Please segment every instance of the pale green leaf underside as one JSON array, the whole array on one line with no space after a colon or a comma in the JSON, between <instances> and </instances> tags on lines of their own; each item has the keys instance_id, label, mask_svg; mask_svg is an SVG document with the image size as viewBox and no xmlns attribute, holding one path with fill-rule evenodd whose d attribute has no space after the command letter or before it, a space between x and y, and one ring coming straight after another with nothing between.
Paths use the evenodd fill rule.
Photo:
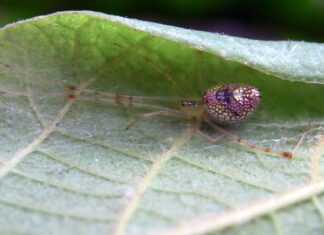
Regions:
<instances>
[{"instance_id":1,"label":"pale green leaf underside","mask_svg":"<svg viewBox=\"0 0 324 235\"><path fill-rule=\"evenodd\" d=\"M323 230L324 213L323 180L323 142L319 142L322 131L324 108L324 44L300 42L264 42L195 31L91 12L65 12L37 18L7 26L0 30L0 198L0 234L171 234L191 233L234 234L320 234ZM148 112L144 109L116 107L98 101L68 100L63 98L65 84L72 84L107 92L137 95L199 97L206 88L221 82L234 82L247 83L258 87L263 94L261 107L251 119L226 129L256 144L292 151L297 145L295 158L291 160L250 152L225 139L215 144L209 143L192 131L186 120L167 117L156 117L138 123L128 131L123 130L138 115ZM204 126L206 132L213 136L214 131ZM175 104L166 104L168 108L175 108Z\"/></svg>"}]
</instances>

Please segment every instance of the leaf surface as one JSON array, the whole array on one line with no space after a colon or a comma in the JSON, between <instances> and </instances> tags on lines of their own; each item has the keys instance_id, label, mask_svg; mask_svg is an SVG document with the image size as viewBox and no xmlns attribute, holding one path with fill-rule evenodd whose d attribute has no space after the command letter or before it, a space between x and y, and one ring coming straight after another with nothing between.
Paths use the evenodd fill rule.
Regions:
<instances>
[{"instance_id":1,"label":"leaf surface","mask_svg":"<svg viewBox=\"0 0 324 235\"><path fill-rule=\"evenodd\" d=\"M324 94L324 44L288 41L266 42L196 31L91 12L62 12L8 25L0 30L0 135L0 234L189 234L200 233L229 234L317 234L323 231L324 210L322 193L324 189L322 156L324 145L323 134ZM254 144L295 152L292 160L250 151L225 138L214 144L198 135L188 120L170 117L157 116L138 122L128 130L124 130L137 116L151 111L143 108L115 106L97 99L65 99L65 84L117 94L192 98L201 96L205 89L222 82L246 83L258 87L262 93L262 105L252 118L225 128ZM177 110L177 103L160 101L153 104ZM203 126L204 132L211 136L218 136L210 127Z\"/></svg>"}]
</instances>

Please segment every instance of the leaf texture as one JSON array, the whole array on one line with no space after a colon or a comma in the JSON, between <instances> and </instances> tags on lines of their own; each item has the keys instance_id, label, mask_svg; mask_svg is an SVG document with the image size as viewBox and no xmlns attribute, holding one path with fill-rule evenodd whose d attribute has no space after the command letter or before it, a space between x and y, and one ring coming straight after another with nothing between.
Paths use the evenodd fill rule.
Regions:
<instances>
[{"instance_id":1,"label":"leaf texture","mask_svg":"<svg viewBox=\"0 0 324 235\"><path fill-rule=\"evenodd\" d=\"M0 234L9 234L230 234L322 234L324 217L323 119L324 109L324 44L291 41L273 42L251 40L191 30L92 12L61 12L8 25L0 30L0 146ZM126 132L125 128L137 117L150 111L144 108L124 107L93 99L65 99L66 85L75 85L83 89L75 91L82 98L83 90L90 88L98 91L130 95L199 98L205 89L222 82L246 83L258 87L262 93L262 104L256 114L246 121L225 128L254 144L295 152L292 160L268 155L242 147L224 137L214 144L198 135L190 121L171 117L157 116L138 122ZM179 107L174 102L157 102L153 104L172 109ZM204 124L203 131L212 137L220 135Z\"/></svg>"}]
</instances>

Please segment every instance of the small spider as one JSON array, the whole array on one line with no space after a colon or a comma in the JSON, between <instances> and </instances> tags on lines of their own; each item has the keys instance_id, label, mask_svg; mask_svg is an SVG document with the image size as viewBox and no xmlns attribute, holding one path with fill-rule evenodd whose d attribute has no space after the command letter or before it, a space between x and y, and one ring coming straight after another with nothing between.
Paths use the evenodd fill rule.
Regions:
<instances>
[{"instance_id":1,"label":"small spider","mask_svg":"<svg viewBox=\"0 0 324 235\"><path fill-rule=\"evenodd\" d=\"M260 92L255 88L247 85L235 84L231 83L229 84L222 84L211 88L206 91L203 95L202 101L206 112L212 120L218 123L234 123L243 119L249 116L255 109L258 105L260 101ZM181 104L183 107L201 105L197 103L190 101L182 101Z\"/></svg>"},{"instance_id":2,"label":"small spider","mask_svg":"<svg viewBox=\"0 0 324 235\"><path fill-rule=\"evenodd\" d=\"M217 124L234 123L246 118L254 112L260 102L261 95L257 88L245 84L225 83L226 84L217 85L207 90L203 95L202 100L184 100L177 97L163 97L133 96L96 91L91 89L83 88L72 85L66 85L65 88L74 93L70 94L64 94L65 98L69 99L92 100L98 101L112 105L157 110L152 112L143 114L137 119L128 125L125 129L129 129L136 121L146 119L157 115L172 116L189 119L194 119L198 120L198 124L197 133L211 141L215 142L218 140L207 135L200 130L200 125L203 121L217 131L221 132L224 136L231 139L240 145L248 149L270 154L277 155L287 158L293 158L292 152L274 150L268 147L259 146L252 144L236 135L232 134L221 127ZM159 105L151 104L152 101L176 101L179 105L178 109L174 109L163 107ZM9 92L3 91L4 94L15 96L25 96L25 93ZM9 64L0 61L0 64L7 68L11 68ZM62 96L62 94L50 94L46 93L45 96Z\"/></svg>"},{"instance_id":3,"label":"small spider","mask_svg":"<svg viewBox=\"0 0 324 235\"><path fill-rule=\"evenodd\" d=\"M288 158L292 158L293 154L290 152L274 150L268 147L259 146L252 144L236 135L232 134L221 127L218 124L234 123L246 118L254 112L260 102L261 95L257 88L248 85L229 83L215 86L207 90L203 95L202 100L185 100L174 97L156 97L134 96L125 95L102 92L89 89L85 89L70 85L65 87L71 91L78 91L78 94L68 94L64 96L69 99L94 100L105 103L129 107L150 109L155 111L143 114L137 119L128 125L125 129L127 130L139 120L144 120L158 115L167 116L174 116L189 119L196 119L200 123L204 122L227 137L238 143L238 144L251 150L256 150L265 153L277 155ZM149 103L154 100L158 101L169 100L174 100L178 102L179 106L178 110L164 107ZM218 139L214 139L201 131L198 127L196 132L209 140L214 142ZM89 96L91 93L95 98Z\"/></svg>"}]
</instances>

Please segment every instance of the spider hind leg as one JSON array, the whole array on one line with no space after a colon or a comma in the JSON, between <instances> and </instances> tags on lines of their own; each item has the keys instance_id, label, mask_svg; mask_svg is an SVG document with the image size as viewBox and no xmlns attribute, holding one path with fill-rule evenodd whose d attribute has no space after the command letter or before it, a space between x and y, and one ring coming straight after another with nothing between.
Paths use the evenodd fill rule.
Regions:
<instances>
[{"instance_id":1,"label":"spider hind leg","mask_svg":"<svg viewBox=\"0 0 324 235\"><path fill-rule=\"evenodd\" d=\"M204 114L202 118L205 123L206 123L216 131L222 133L222 136L230 139L236 143L249 151L254 152L260 152L268 155L272 155L286 158L290 158L289 159L293 157L293 153L286 151L281 151L275 150L269 147L265 147L256 145L251 143L232 133L215 124L207 114ZM211 137L207 139L206 134L205 134L201 132L200 135L204 137L208 140L214 142L216 141Z\"/></svg>"}]
</instances>

